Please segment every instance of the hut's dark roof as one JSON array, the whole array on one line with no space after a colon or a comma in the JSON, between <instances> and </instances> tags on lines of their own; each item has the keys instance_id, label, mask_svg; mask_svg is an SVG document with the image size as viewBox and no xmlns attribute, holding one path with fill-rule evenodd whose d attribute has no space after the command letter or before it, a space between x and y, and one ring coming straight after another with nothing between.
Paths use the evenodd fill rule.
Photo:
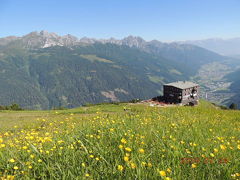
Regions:
<instances>
[{"instance_id":1,"label":"hut's dark roof","mask_svg":"<svg viewBox=\"0 0 240 180\"><path fill-rule=\"evenodd\" d=\"M198 86L198 84L188 81L178 81L176 82L165 84L165 86L171 86L176 87L180 89L185 89L193 87Z\"/></svg>"}]
</instances>

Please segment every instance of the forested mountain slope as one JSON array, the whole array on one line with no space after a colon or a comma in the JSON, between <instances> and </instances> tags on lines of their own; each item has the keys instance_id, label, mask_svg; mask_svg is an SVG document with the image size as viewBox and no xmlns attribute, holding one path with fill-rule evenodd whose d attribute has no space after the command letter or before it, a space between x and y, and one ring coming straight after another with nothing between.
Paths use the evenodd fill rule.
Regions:
<instances>
[{"instance_id":1,"label":"forested mountain slope","mask_svg":"<svg viewBox=\"0 0 240 180\"><path fill-rule=\"evenodd\" d=\"M79 40L71 35L63 36L59 36L53 33L42 32L40 33L34 32L22 37L10 37L0 39L0 105L8 105L12 103L19 103L23 108L36 109L47 109L60 106L67 107L74 107L88 103L96 103L108 101L125 101L137 98L144 99L153 97L161 94L163 84L166 83L179 80L187 80L196 73L200 66L210 62L223 61L227 58L196 46L162 43L158 41L153 41L147 42L140 38L131 36L121 40L95 40L86 38Z\"/></svg>"}]
</instances>

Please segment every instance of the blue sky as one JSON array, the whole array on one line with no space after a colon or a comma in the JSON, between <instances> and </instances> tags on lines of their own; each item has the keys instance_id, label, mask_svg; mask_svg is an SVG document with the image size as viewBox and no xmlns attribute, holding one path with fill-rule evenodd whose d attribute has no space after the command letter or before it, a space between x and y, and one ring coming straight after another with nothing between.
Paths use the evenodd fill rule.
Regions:
<instances>
[{"instance_id":1,"label":"blue sky","mask_svg":"<svg viewBox=\"0 0 240 180\"><path fill-rule=\"evenodd\" d=\"M34 31L46 30L51 32L55 32L61 35L70 34L80 37L109 38L109 37L122 38L129 35L140 36L147 40L157 39L163 41L186 40L213 38L218 37L223 38L240 37L240 0L83 0L0 0L0 37L12 35L20 36L28 33Z\"/></svg>"}]
</instances>

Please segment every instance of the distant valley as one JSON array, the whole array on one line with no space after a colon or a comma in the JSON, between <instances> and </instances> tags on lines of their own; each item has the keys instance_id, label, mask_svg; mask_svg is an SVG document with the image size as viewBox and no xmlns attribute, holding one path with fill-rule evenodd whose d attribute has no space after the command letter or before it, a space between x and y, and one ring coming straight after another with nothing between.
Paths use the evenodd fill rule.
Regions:
<instances>
[{"instance_id":1,"label":"distant valley","mask_svg":"<svg viewBox=\"0 0 240 180\"><path fill-rule=\"evenodd\" d=\"M208 100L222 104L226 104L227 105L233 102L238 104L240 107L240 92L235 90L240 88L239 82L240 80L239 68L240 60L240 38L223 39L217 38L210 39L191 41L184 41L179 44L190 44L198 46L212 51L225 56L232 57L233 59L223 62L216 62L204 65L200 68L198 73L194 79L201 84L203 84L203 89L202 98L206 98L206 94Z\"/></svg>"},{"instance_id":2,"label":"distant valley","mask_svg":"<svg viewBox=\"0 0 240 180\"><path fill-rule=\"evenodd\" d=\"M19 104L23 107L29 109L49 109L59 107L66 107L70 108L83 105L89 103L96 103L114 101L127 101L136 98L145 99L160 95L162 92L162 85L169 82L181 80L192 80L199 83L203 87L202 95L204 98L207 91L209 99L217 102L226 104L237 98L230 99L239 95L236 90L232 90L232 81L239 81L226 76L236 71L240 63L237 58L224 56L195 45L174 43L165 43L155 40L149 42L139 37L130 36L121 40L111 39L100 40L88 38L83 38L79 39L71 35L62 36L44 31L40 32L33 32L22 37L17 37L13 36L0 39L0 104L7 105L14 102Z\"/></svg>"},{"instance_id":3,"label":"distant valley","mask_svg":"<svg viewBox=\"0 0 240 180\"><path fill-rule=\"evenodd\" d=\"M184 41L180 43L186 44L190 44L199 46L217 53L222 55L236 57L240 57L240 39L239 37L237 38L226 39L216 38L202 40Z\"/></svg>"}]
</instances>

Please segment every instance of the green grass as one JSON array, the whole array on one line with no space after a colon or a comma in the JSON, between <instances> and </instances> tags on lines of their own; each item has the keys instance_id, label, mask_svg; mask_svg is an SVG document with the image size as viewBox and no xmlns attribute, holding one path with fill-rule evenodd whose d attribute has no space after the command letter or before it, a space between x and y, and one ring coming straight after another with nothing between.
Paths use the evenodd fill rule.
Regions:
<instances>
[{"instance_id":1,"label":"green grass","mask_svg":"<svg viewBox=\"0 0 240 180\"><path fill-rule=\"evenodd\" d=\"M162 77L156 76L152 76L148 75L149 80L155 83L163 83L164 78Z\"/></svg>"},{"instance_id":2,"label":"green grass","mask_svg":"<svg viewBox=\"0 0 240 180\"><path fill-rule=\"evenodd\" d=\"M165 108L149 107L145 105L113 104L90 106L68 110L44 111L0 112L0 177L6 178L29 179L170 179L240 179L240 165L240 111L222 110L203 100L198 107L173 107Z\"/></svg>"},{"instance_id":3,"label":"green grass","mask_svg":"<svg viewBox=\"0 0 240 180\"><path fill-rule=\"evenodd\" d=\"M181 75L182 75L182 73L175 69L170 69L169 72L174 74Z\"/></svg>"},{"instance_id":4,"label":"green grass","mask_svg":"<svg viewBox=\"0 0 240 180\"><path fill-rule=\"evenodd\" d=\"M113 63L113 62L107 59L102 58L95 56L97 55L92 55L91 54L87 55L81 55L79 56L85 59L89 60L93 62L96 61L108 63Z\"/></svg>"}]
</instances>

